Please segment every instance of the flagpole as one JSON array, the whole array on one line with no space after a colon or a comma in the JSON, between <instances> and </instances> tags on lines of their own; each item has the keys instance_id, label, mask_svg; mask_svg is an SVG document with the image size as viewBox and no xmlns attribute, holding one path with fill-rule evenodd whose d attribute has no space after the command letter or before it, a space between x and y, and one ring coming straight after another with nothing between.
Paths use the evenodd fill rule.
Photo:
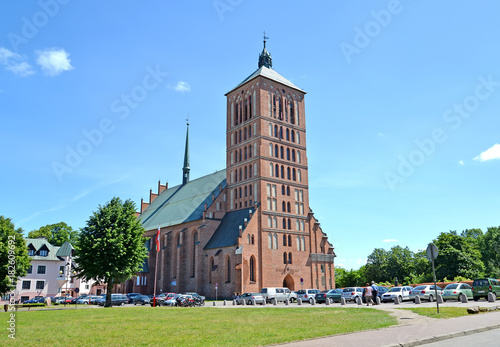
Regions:
<instances>
[{"instance_id":1,"label":"flagpole","mask_svg":"<svg viewBox=\"0 0 500 347\"><path fill-rule=\"evenodd\" d=\"M156 252L157 250L156 256L154 282L154 288L153 303L153 307L156 307L156 292L157 274L157 268L159 253L159 238L160 230L160 226L159 224L158 228L156 240Z\"/></svg>"}]
</instances>

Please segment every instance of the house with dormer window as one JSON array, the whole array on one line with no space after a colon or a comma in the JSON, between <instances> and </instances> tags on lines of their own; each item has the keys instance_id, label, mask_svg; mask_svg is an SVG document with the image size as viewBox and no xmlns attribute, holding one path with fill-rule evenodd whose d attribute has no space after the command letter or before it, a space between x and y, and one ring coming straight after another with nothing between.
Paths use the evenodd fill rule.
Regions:
<instances>
[{"instance_id":1,"label":"house with dormer window","mask_svg":"<svg viewBox=\"0 0 500 347\"><path fill-rule=\"evenodd\" d=\"M75 277L73 258L74 248L69 242L65 242L62 246L54 246L48 242L46 238L41 237L39 238L30 238L26 239L28 253L31 258L31 266L27 269L27 276L19 278L16 288L15 297L22 302L36 297L59 296L76 296L76 291L80 294L89 293L92 287L91 283L84 282Z\"/></svg>"}]
</instances>

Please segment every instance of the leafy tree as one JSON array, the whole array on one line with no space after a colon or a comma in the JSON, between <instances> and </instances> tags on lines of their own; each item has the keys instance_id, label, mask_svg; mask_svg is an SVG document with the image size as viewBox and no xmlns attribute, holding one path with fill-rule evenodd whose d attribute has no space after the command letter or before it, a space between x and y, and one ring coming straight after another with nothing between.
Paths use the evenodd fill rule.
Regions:
<instances>
[{"instance_id":1,"label":"leafy tree","mask_svg":"<svg viewBox=\"0 0 500 347\"><path fill-rule=\"evenodd\" d=\"M80 234L75 249L75 261L78 265L77 271L79 277L86 280L93 279L107 284L106 307L111 306L111 294L113 285L127 280L139 271L147 255L145 246L146 239L143 235L145 231L141 224L134 216L135 205L130 199L123 203L119 198L115 197L104 206L99 206L98 211L92 214Z\"/></svg>"},{"instance_id":2,"label":"leafy tree","mask_svg":"<svg viewBox=\"0 0 500 347\"><path fill-rule=\"evenodd\" d=\"M387 271L389 252L384 249L380 248L376 248L367 258L367 262L365 272L366 279L370 281L374 281L377 283L389 280L389 277Z\"/></svg>"},{"instance_id":3,"label":"leafy tree","mask_svg":"<svg viewBox=\"0 0 500 347\"><path fill-rule=\"evenodd\" d=\"M352 270L347 270L343 268L339 267L335 267L335 272L336 286L337 288L355 286L364 286L366 282L365 271L365 266L363 266L357 270L350 269Z\"/></svg>"},{"instance_id":4,"label":"leafy tree","mask_svg":"<svg viewBox=\"0 0 500 347\"><path fill-rule=\"evenodd\" d=\"M47 225L35 230L31 231L28 235L29 238L45 237L48 241L50 243L55 246L62 246L63 242L69 241L73 245L75 244L78 237L78 232L74 230L64 222L59 222L61 223Z\"/></svg>"},{"instance_id":5,"label":"leafy tree","mask_svg":"<svg viewBox=\"0 0 500 347\"><path fill-rule=\"evenodd\" d=\"M32 259L29 257L27 248L22 229L20 228L16 229L10 219L0 215L0 294L6 294L15 288L18 278L26 275L26 271L29 267Z\"/></svg>"},{"instance_id":6,"label":"leafy tree","mask_svg":"<svg viewBox=\"0 0 500 347\"><path fill-rule=\"evenodd\" d=\"M484 235L480 238L479 243L479 247L481 251L481 256L486 268L486 274L496 278L500 278L500 227L489 227Z\"/></svg>"},{"instance_id":7,"label":"leafy tree","mask_svg":"<svg viewBox=\"0 0 500 347\"><path fill-rule=\"evenodd\" d=\"M438 248L439 252L438 256L435 260L436 274L437 279L441 280L446 277L453 278L460 276L471 278L482 276L484 272L484 265L481 259L481 253L478 248L478 244L473 238L460 236L454 230L447 233L441 233L434 242Z\"/></svg>"}]
</instances>

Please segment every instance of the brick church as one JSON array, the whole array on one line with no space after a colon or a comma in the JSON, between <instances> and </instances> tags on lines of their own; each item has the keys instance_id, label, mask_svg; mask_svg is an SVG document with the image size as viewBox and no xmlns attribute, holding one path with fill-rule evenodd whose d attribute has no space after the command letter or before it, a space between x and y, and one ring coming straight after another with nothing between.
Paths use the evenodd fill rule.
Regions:
<instances>
[{"instance_id":1,"label":"brick church","mask_svg":"<svg viewBox=\"0 0 500 347\"><path fill-rule=\"evenodd\" d=\"M227 93L226 140L226 169L190 181L189 152L189 123L187 128L182 184L172 187L158 183L158 193L150 192L149 203L141 201L138 217L147 231L149 256L141 272L117 290L153 294L156 276L156 293L169 292L197 292L209 298L217 298L231 298L234 292L259 292L264 287L287 287L294 291L303 288L331 289L335 287L334 264L334 249L309 206L306 118L304 100L305 92L275 71L272 66L272 59L264 41L264 48L259 56L258 69ZM158 227L160 231L159 251L155 248Z\"/></svg>"}]
</instances>

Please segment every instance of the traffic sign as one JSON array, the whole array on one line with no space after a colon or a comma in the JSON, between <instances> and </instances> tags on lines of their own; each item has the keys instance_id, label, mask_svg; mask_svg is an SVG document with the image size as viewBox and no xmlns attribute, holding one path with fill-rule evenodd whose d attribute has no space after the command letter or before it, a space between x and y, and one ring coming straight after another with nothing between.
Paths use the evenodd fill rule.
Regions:
<instances>
[{"instance_id":1,"label":"traffic sign","mask_svg":"<svg viewBox=\"0 0 500 347\"><path fill-rule=\"evenodd\" d=\"M74 292L77 293L79 293L79 288L77 288L79 287L75 288Z\"/></svg>"},{"instance_id":2,"label":"traffic sign","mask_svg":"<svg viewBox=\"0 0 500 347\"><path fill-rule=\"evenodd\" d=\"M438 249L433 243L429 244L426 250L428 260L431 261L434 259L436 259L438 255Z\"/></svg>"},{"instance_id":3,"label":"traffic sign","mask_svg":"<svg viewBox=\"0 0 500 347\"><path fill-rule=\"evenodd\" d=\"M300 278L300 282L303 283L304 281L304 279L302 278Z\"/></svg>"}]
</instances>

